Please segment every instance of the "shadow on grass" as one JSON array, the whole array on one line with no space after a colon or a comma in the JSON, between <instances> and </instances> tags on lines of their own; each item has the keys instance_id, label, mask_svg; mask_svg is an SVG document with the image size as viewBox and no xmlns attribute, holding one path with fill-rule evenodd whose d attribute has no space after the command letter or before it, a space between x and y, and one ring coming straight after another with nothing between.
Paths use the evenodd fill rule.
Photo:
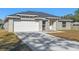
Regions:
<instances>
[{"instance_id":1,"label":"shadow on grass","mask_svg":"<svg viewBox=\"0 0 79 59\"><path fill-rule=\"evenodd\" d=\"M19 44L18 46L13 49L9 50L12 51L33 51L25 44Z\"/></svg>"}]
</instances>

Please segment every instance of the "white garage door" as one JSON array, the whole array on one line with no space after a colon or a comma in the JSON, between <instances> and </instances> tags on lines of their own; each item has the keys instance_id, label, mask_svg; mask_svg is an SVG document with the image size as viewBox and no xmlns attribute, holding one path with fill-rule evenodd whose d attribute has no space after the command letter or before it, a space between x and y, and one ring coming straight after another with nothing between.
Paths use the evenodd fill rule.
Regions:
<instances>
[{"instance_id":1,"label":"white garage door","mask_svg":"<svg viewBox=\"0 0 79 59\"><path fill-rule=\"evenodd\" d=\"M33 21L14 21L14 32L34 32L39 31L39 22Z\"/></svg>"}]
</instances>

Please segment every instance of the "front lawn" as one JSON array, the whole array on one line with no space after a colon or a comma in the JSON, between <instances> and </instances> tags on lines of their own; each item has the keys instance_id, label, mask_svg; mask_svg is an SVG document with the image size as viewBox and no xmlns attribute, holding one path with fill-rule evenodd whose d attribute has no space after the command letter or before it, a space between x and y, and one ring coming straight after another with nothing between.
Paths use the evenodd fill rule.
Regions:
<instances>
[{"instance_id":1,"label":"front lawn","mask_svg":"<svg viewBox=\"0 0 79 59\"><path fill-rule=\"evenodd\" d=\"M14 33L8 32L4 30L0 30L0 52L2 50L6 50L7 51L16 47L17 45L18 43L19 45L20 40Z\"/></svg>"},{"instance_id":2,"label":"front lawn","mask_svg":"<svg viewBox=\"0 0 79 59\"><path fill-rule=\"evenodd\" d=\"M74 31L70 30L68 31L56 32L55 33L51 32L53 33L49 33L47 34L53 35L58 37L65 38L71 40L79 41L79 31L76 31L72 30Z\"/></svg>"}]
</instances>

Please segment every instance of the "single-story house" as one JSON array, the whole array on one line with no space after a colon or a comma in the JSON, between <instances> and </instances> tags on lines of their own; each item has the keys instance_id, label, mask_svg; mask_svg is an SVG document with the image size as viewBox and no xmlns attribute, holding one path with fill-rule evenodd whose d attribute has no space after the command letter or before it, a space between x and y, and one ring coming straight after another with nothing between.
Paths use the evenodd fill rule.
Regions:
<instances>
[{"instance_id":1,"label":"single-story house","mask_svg":"<svg viewBox=\"0 0 79 59\"><path fill-rule=\"evenodd\" d=\"M41 12L27 11L28 12L23 12L17 13L7 16L4 23L4 27L7 31L12 32L37 32L50 31L64 30L70 30L71 28L72 20L70 19L63 19L60 17L52 15L47 13Z\"/></svg>"}]
</instances>

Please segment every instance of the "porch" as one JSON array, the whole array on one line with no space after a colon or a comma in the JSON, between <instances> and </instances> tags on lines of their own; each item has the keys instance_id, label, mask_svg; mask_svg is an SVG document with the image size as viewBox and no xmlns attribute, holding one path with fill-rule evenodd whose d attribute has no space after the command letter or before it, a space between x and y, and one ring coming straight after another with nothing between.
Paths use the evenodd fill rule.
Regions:
<instances>
[{"instance_id":1,"label":"porch","mask_svg":"<svg viewBox=\"0 0 79 59\"><path fill-rule=\"evenodd\" d=\"M51 20L43 21L42 22L42 32L56 32L56 20L50 19Z\"/></svg>"}]
</instances>

